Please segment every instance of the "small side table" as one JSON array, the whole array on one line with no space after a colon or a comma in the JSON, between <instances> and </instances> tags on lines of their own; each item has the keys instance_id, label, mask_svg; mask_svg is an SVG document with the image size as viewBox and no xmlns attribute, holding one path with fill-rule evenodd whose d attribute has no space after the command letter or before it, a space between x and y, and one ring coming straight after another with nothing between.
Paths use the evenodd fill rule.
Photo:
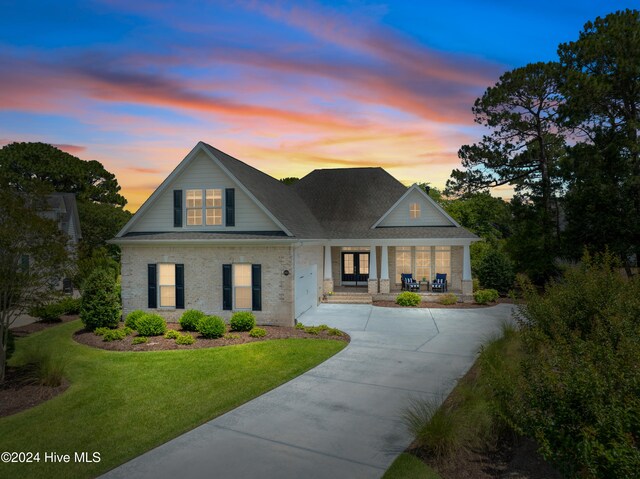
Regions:
<instances>
[{"instance_id":1,"label":"small side table","mask_svg":"<svg viewBox=\"0 0 640 479\"><path fill-rule=\"evenodd\" d=\"M429 291L430 289L430 282L428 281L420 281L420 290L423 291Z\"/></svg>"}]
</instances>

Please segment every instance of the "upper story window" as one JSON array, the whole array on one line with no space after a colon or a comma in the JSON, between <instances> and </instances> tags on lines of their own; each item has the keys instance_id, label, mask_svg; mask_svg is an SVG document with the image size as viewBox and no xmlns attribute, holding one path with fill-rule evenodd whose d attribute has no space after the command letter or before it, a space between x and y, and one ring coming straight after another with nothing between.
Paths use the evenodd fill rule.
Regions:
<instances>
[{"instance_id":1,"label":"upper story window","mask_svg":"<svg viewBox=\"0 0 640 479\"><path fill-rule=\"evenodd\" d=\"M420 217L420 204L418 203L411 203L410 206L410 218L412 219L416 219Z\"/></svg>"},{"instance_id":2,"label":"upper story window","mask_svg":"<svg viewBox=\"0 0 640 479\"><path fill-rule=\"evenodd\" d=\"M199 226L204 224L209 225L222 225L222 189L191 189L186 191L186 198L187 226Z\"/></svg>"}]
</instances>

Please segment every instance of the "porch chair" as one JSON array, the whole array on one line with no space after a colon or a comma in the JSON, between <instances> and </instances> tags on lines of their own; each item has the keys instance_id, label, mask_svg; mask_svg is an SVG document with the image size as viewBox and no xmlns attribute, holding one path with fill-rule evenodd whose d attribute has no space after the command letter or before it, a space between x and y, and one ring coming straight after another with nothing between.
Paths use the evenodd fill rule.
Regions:
<instances>
[{"instance_id":1,"label":"porch chair","mask_svg":"<svg viewBox=\"0 0 640 479\"><path fill-rule=\"evenodd\" d=\"M447 274L443 273L437 273L435 279L432 283L431 288L432 291L436 291L445 292L448 290L447 279Z\"/></svg>"},{"instance_id":2,"label":"porch chair","mask_svg":"<svg viewBox=\"0 0 640 479\"><path fill-rule=\"evenodd\" d=\"M419 282L414 279L410 273L408 274L401 274L402 288L403 291L419 291L420 287Z\"/></svg>"}]
</instances>

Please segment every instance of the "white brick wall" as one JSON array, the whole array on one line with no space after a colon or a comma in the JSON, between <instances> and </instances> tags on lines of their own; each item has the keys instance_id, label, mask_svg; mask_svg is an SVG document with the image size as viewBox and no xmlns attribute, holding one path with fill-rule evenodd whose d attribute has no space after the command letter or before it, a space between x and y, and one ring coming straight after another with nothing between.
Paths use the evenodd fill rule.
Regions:
<instances>
[{"instance_id":1,"label":"white brick wall","mask_svg":"<svg viewBox=\"0 0 640 479\"><path fill-rule=\"evenodd\" d=\"M127 245L122 247L122 288L123 310L124 315L137 308L147 311L148 299L147 265L151 263L177 263L184 264L185 294L185 309L197 309L209 314L219 315L228 321L233 311L222 311L222 265L230 263L262 264L262 311L254 311L258 324L269 324L287 326L293 326L293 275L286 276L281 273L286 269L293 272L293 252L290 246L147 246ZM184 310L158 308L152 311L159 313L169 321L177 321Z\"/></svg>"}]
</instances>

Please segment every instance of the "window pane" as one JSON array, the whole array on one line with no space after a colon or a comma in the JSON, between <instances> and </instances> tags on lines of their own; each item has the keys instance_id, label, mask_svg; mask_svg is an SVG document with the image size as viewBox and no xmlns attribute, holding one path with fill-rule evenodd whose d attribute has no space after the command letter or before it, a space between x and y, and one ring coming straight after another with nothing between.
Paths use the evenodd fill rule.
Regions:
<instances>
[{"instance_id":1,"label":"window pane","mask_svg":"<svg viewBox=\"0 0 640 479\"><path fill-rule=\"evenodd\" d=\"M359 273L362 274L369 274L369 255L366 255L362 254L360 255L359 256Z\"/></svg>"},{"instance_id":2,"label":"window pane","mask_svg":"<svg viewBox=\"0 0 640 479\"><path fill-rule=\"evenodd\" d=\"M160 286L160 307L175 307L175 286Z\"/></svg>"},{"instance_id":3,"label":"window pane","mask_svg":"<svg viewBox=\"0 0 640 479\"><path fill-rule=\"evenodd\" d=\"M343 256L344 260L344 274L354 274L354 255L352 254L346 254Z\"/></svg>"},{"instance_id":4,"label":"window pane","mask_svg":"<svg viewBox=\"0 0 640 479\"><path fill-rule=\"evenodd\" d=\"M175 285L175 264L159 264L159 285Z\"/></svg>"},{"instance_id":5,"label":"window pane","mask_svg":"<svg viewBox=\"0 0 640 479\"><path fill-rule=\"evenodd\" d=\"M234 286L239 287L251 287L251 264L234 264L233 267L234 275L233 282Z\"/></svg>"},{"instance_id":6,"label":"window pane","mask_svg":"<svg viewBox=\"0 0 640 479\"><path fill-rule=\"evenodd\" d=\"M206 189L206 207L215 207L220 208L222 205L222 189Z\"/></svg>"},{"instance_id":7,"label":"window pane","mask_svg":"<svg viewBox=\"0 0 640 479\"><path fill-rule=\"evenodd\" d=\"M413 203L411 204L410 205L410 218L415 219L420 217L420 204L418 203Z\"/></svg>"},{"instance_id":8,"label":"window pane","mask_svg":"<svg viewBox=\"0 0 640 479\"><path fill-rule=\"evenodd\" d=\"M198 189L196 190L187 190L186 192L187 208L202 208L202 190Z\"/></svg>"},{"instance_id":9,"label":"window pane","mask_svg":"<svg viewBox=\"0 0 640 479\"><path fill-rule=\"evenodd\" d=\"M396 247L396 283L401 283L401 274L407 274L412 273L411 268L411 247Z\"/></svg>"},{"instance_id":10,"label":"window pane","mask_svg":"<svg viewBox=\"0 0 640 479\"><path fill-rule=\"evenodd\" d=\"M218 208L206 208L206 225L222 225L222 210Z\"/></svg>"},{"instance_id":11,"label":"window pane","mask_svg":"<svg viewBox=\"0 0 640 479\"><path fill-rule=\"evenodd\" d=\"M202 211L199 207L198 209L187 209L187 225L202 225Z\"/></svg>"},{"instance_id":12,"label":"window pane","mask_svg":"<svg viewBox=\"0 0 640 479\"><path fill-rule=\"evenodd\" d=\"M448 281L452 280L451 279L451 270L450 261L451 251L450 247L435 247L435 273L446 273Z\"/></svg>"},{"instance_id":13,"label":"window pane","mask_svg":"<svg viewBox=\"0 0 640 479\"><path fill-rule=\"evenodd\" d=\"M424 277L427 280L431 280L431 247L416 247L416 279L421 281Z\"/></svg>"},{"instance_id":14,"label":"window pane","mask_svg":"<svg viewBox=\"0 0 640 479\"><path fill-rule=\"evenodd\" d=\"M249 287L235 287L235 309L251 309L252 305L252 301L251 288Z\"/></svg>"}]
</instances>

